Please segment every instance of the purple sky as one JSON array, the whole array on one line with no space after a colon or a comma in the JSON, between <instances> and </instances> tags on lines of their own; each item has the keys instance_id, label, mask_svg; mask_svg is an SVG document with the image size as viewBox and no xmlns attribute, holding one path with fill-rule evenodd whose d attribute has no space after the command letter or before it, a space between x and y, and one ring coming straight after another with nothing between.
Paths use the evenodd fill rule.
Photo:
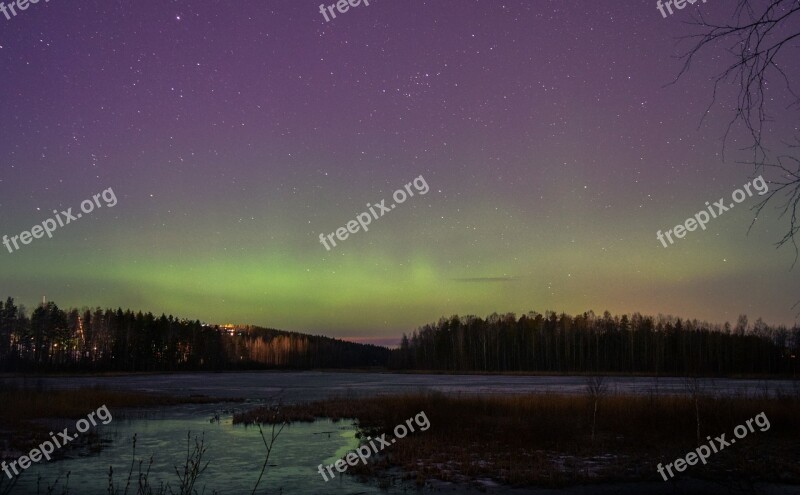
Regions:
<instances>
[{"instance_id":1,"label":"purple sky","mask_svg":"<svg viewBox=\"0 0 800 495\"><path fill-rule=\"evenodd\" d=\"M665 313L723 322L744 313L774 323L794 323L799 286L791 249L773 249L788 225L770 208L746 237L755 197L665 249L655 237L752 179L752 168L736 163L747 136L734 128L723 163L721 137L730 118L735 87L722 87L718 104L700 126L712 89L710 78L732 60L723 50L710 50L687 76L669 87L680 67L676 38L695 31L687 23L700 12L709 19L729 20L733 1L698 2L664 19L653 2L443 0L410 2L370 1L326 23L317 3L295 0L249 1L53 1L34 4L8 21L0 14L0 234L13 236L110 187L119 203L96 211L0 259L0 288L30 307L44 295L63 306L121 306L220 323L247 323L354 338L391 338L444 315L536 310ZM413 198L328 252L318 241L420 175L431 191ZM797 112L784 110L790 97L777 80L770 79L771 142L798 136ZM791 77L800 78L797 63L783 67Z\"/></svg>"}]
</instances>

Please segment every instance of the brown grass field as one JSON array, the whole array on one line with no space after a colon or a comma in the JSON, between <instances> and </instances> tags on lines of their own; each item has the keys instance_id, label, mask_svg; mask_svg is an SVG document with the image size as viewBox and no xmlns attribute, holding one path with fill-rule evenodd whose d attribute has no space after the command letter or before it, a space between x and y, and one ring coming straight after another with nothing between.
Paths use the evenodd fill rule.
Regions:
<instances>
[{"instance_id":1,"label":"brown grass field","mask_svg":"<svg viewBox=\"0 0 800 495\"><path fill-rule=\"evenodd\" d=\"M280 407L261 407L234 416L234 422L248 424L312 421L316 418L355 419L360 438L386 433L391 439L394 426L424 410L432 426L426 431L412 433L385 450L385 455L347 470L371 477L387 476L390 468L401 467L406 477L422 484L432 479L465 483L486 477L511 486L558 486L586 482L662 480L655 467L660 462L666 464L680 457L724 432L729 440L736 426L764 411L770 423L769 429L763 433L758 427L737 443L711 456L706 465L697 464L678 474L713 480L737 479L743 482L768 481L796 483L800 480L800 397L793 395L774 397L739 397L698 396L696 403L692 396L658 395L643 396L601 395L598 400L594 441L591 436L595 402L590 396L546 394L507 396L450 396L434 393L418 393L366 398L340 398ZM700 442L697 436L699 414Z\"/></svg>"},{"instance_id":2,"label":"brown grass field","mask_svg":"<svg viewBox=\"0 0 800 495\"><path fill-rule=\"evenodd\" d=\"M63 390L53 390L34 388L25 388L3 385L0 389L0 449L11 449L24 452L37 445L42 439L48 437L47 432L65 427L73 428L75 419L84 417L101 406L106 405L113 417L119 417L114 410L130 407L152 407L194 403L216 403L224 400L201 396L179 397L158 394L111 390L100 388L86 388ZM82 437L91 439L91 431Z\"/></svg>"}]
</instances>

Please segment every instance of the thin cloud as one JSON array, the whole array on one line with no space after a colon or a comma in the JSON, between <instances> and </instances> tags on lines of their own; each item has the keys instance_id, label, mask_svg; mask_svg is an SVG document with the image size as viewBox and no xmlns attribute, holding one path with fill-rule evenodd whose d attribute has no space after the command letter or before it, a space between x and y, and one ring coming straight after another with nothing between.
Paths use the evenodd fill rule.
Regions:
<instances>
[{"instance_id":1,"label":"thin cloud","mask_svg":"<svg viewBox=\"0 0 800 495\"><path fill-rule=\"evenodd\" d=\"M482 283L508 282L517 280L517 277L474 277L470 278L455 278L451 280L459 282Z\"/></svg>"}]
</instances>

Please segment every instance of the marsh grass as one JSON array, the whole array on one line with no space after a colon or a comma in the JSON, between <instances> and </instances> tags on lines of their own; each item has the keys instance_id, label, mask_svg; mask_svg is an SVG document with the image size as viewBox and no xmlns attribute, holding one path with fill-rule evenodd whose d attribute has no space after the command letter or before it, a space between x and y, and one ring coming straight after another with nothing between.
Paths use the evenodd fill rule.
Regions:
<instances>
[{"instance_id":1,"label":"marsh grass","mask_svg":"<svg viewBox=\"0 0 800 495\"><path fill-rule=\"evenodd\" d=\"M226 401L222 399L200 396L178 397L168 395L129 391L120 391L97 387L70 389L19 388L15 386L3 385L0 389L0 401L6 407L0 408L0 421L17 422L35 418L77 418L85 416L88 412L104 404L109 408L161 406L194 403L212 403ZM241 401L239 398L231 401Z\"/></svg>"},{"instance_id":2,"label":"marsh grass","mask_svg":"<svg viewBox=\"0 0 800 495\"><path fill-rule=\"evenodd\" d=\"M5 449L15 449L24 453L48 437L47 432L66 427L73 428L75 419L84 417L90 412L103 405L107 406L115 419L123 417L115 410L132 407L155 407L188 404L217 403L222 401L243 402L242 398L225 400L203 396L182 397L131 391L119 391L96 387L72 389L48 389L40 387L30 388L0 383L0 452ZM81 438L93 440L91 432Z\"/></svg>"},{"instance_id":3,"label":"marsh grass","mask_svg":"<svg viewBox=\"0 0 800 495\"><path fill-rule=\"evenodd\" d=\"M383 433L392 438L393 427L424 410L432 426L426 431L412 433L385 450L386 455L370 459L367 465L349 468L348 472L374 476L399 466L408 478L423 485L429 478L462 482L488 477L509 485L561 485L579 482L661 479L655 471L657 462L670 462L697 447L698 427L703 440L725 433L730 437L734 427L762 412L768 417L772 427L764 433L758 429L735 445L713 456L707 465L691 466L691 475L713 479L729 478L731 469L742 479L800 481L800 429L797 422L800 415L800 399L795 395L772 397L734 396L634 395L606 394L598 401L598 395L529 394L510 396L445 395L437 393L416 393L364 398L337 398L270 409L258 408L234 416L234 423L279 423L329 418L335 421L349 419L356 420L359 438Z\"/></svg>"}]
</instances>

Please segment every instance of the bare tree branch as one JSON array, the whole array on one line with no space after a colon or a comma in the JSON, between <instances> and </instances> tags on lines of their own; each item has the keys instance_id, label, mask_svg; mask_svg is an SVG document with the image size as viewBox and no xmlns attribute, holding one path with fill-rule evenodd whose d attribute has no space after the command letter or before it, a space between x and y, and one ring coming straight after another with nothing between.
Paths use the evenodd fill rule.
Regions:
<instances>
[{"instance_id":1,"label":"bare tree branch","mask_svg":"<svg viewBox=\"0 0 800 495\"><path fill-rule=\"evenodd\" d=\"M780 153L773 159L774 153L767 147L764 134L766 124L773 121L767 107L772 98L768 94L770 80L779 79L793 99L788 108L800 109L800 98L784 68L790 63L796 63L797 53L786 54L791 48L800 48L800 0L770 0L766 1L738 0L730 23L711 23L701 13L689 24L700 29L698 33L678 38L679 42L692 41L692 47L678 56L684 62L676 77L669 85L675 84L690 71L700 54L719 48L732 57L729 65L714 77L711 101L702 116L700 125L718 101L722 86L732 84L739 88L735 98L735 109L722 137L723 160L731 130L738 124L743 125L751 139L751 144L740 149L752 151L752 158L744 163L752 165L756 174L770 168L778 174L778 178L770 181L773 186L763 200L753 207L755 214L748 232L768 204L777 202L778 217L788 221L789 229L776 244L777 249L789 242L795 249L794 267L799 257L796 237L800 232L798 213L800 202L800 140L795 137L796 143L787 145L788 151Z\"/></svg>"}]
</instances>

